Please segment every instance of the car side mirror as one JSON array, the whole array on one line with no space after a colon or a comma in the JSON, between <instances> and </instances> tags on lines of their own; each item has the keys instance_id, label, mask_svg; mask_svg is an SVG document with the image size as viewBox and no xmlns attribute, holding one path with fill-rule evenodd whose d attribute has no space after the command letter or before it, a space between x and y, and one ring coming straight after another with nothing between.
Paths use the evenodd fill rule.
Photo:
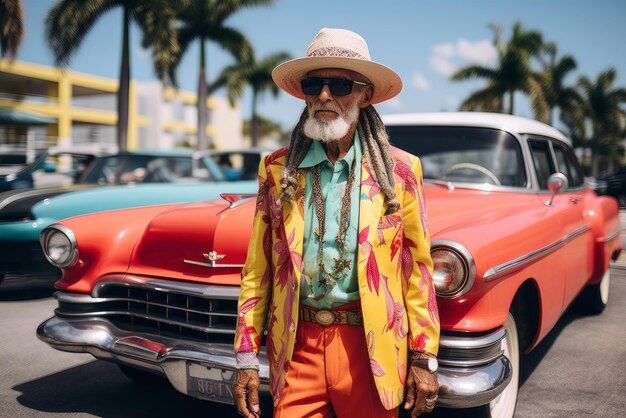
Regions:
<instances>
[{"instance_id":1,"label":"car side mirror","mask_svg":"<svg viewBox=\"0 0 626 418\"><path fill-rule=\"evenodd\" d=\"M553 201L556 195L565 191L569 186L567 177L563 174L558 172L551 175L548 179L547 184L548 188L552 194L550 200L544 203L548 206L552 206Z\"/></svg>"}]
</instances>

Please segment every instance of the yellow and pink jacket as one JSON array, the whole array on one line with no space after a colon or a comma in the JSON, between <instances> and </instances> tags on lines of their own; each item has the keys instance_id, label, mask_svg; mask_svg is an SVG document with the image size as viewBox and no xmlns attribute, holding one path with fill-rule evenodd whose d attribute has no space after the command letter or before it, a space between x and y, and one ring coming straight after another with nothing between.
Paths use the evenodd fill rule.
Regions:
<instances>
[{"instance_id":1,"label":"yellow and pink jacket","mask_svg":"<svg viewBox=\"0 0 626 418\"><path fill-rule=\"evenodd\" d=\"M372 374L382 403L389 410L402 403L407 371L408 350L424 351L437 355L439 342L439 319L432 279L432 261L430 255L430 240L426 217L420 161L417 157L392 147L391 152L394 163L395 192L401 207L397 212L385 215L384 195L372 176L366 161L362 158L359 211L358 277L360 298ZM281 202L279 198L281 190L280 180L285 161L286 147L264 157L259 168L259 191L252 233L242 277L234 352L259 352L263 329L267 326L267 354L270 370L270 388L275 405L280 399L288 367L294 347L298 317L304 224L305 170L299 170L296 198L294 202Z\"/></svg>"}]
</instances>

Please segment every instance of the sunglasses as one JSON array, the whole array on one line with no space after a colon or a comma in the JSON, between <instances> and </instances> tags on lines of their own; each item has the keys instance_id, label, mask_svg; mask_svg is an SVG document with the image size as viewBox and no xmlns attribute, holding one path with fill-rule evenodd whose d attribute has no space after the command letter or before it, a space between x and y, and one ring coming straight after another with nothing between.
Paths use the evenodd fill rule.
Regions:
<instances>
[{"instance_id":1,"label":"sunglasses","mask_svg":"<svg viewBox=\"0 0 626 418\"><path fill-rule=\"evenodd\" d=\"M370 83L361 82L342 78L308 77L300 81L302 92L306 95L320 95L324 85L328 85L330 92L333 96L346 96L352 93L352 89L354 84L365 86L369 85Z\"/></svg>"}]
</instances>

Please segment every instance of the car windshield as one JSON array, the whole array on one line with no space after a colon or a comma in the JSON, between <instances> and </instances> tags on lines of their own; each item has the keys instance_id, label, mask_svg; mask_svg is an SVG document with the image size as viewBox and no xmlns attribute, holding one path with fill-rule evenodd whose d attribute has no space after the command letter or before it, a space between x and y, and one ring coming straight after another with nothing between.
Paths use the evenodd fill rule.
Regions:
<instances>
[{"instance_id":1,"label":"car windshield","mask_svg":"<svg viewBox=\"0 0 626 418\"><path fill-rule=\"evenodd\" d=\"M81 177L78 183L99 184L123 184L185 181L185 179L192 179L192 158L183 156L171 156L122 154L99 158L87 168Z\"/></svg>"},{"instance_id":2,"label":"car windshield","mask_svg":"<svg viewBox=\"0 0 626 418\"><path fill-rule=\"evenodd\" d=\"M464 127L412 126L388 126L391 144L419 157L422 163L423 175L425 179L450 182L490 184L514 187L524 187L527 183L521 150L518 141L509 133L496 129Z\"/></svg>"}]
</instances>

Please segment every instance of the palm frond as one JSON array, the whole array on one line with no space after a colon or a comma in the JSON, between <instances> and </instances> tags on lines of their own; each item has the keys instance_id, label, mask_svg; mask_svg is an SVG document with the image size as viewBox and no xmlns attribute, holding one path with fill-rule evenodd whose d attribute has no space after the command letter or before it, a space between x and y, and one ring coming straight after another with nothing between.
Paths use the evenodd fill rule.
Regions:
<instances>
[{"instance_id":1,"label":"palm frond","mask_svg":"<svg viewBox=\"0 0 626 418\"><path fill-rule=\"evenodd\" d=\"M477 78L484 78L490 81L497 80L498 76L497 70L489 68L475 65L463 68L459 70L451 76L451 80L456 80L454 81L463 80Z\"/></svg>"},{"instance_id":2,"label":"palm frond","mask_svg":"<svg viewBox=\"0 0 626 418\"><path fill-rule=\"evenodd\" d=\"M494 84L475 92L460 105L460 111L477 111L498 112L502 112L503 102L503 92L498 89Z\"/></svg>"},{"instance_id":3,"label":"palm frond","mask_svg":"<svg viewBox=\"0 0 626 418\"><path fill-rule=\"evenodd\" d=\"M117 1L105 0L91 0L87 2L80 0L60 0L49 12L46 19L46 37L53 53L57 65L66 65L71 57L79 48L84 38L98 19L106 12L119 5Z\"/></svg>"},{"instance_id":4,"label":"palm frond","mask_svg":"<svg viewBox=\"0 0 626 418\"><path fill-rule=\"evenodd\" d=\"M24 38L24 14L21 0L5 0L0 2L0 47L1 57L8 56L11 60L15 58Z\"/></svg>"},{"instance_id":5,"label":"palm frond","mask_svg":"<svg viewBox=\"0 0 626 418\"><path fill-rule=\"evenodd\" d=\"M254 54L253 47L244 35L239 31L231 27L223 26L213 28L208 34L208 37L215 42L221 47L231 53L238 61L247 61L253 58Z\"/></svg>"},{"instance_id":6,"label":"palm frond","mask_svg":"<svg viewBox=\"0 0 626 418\"><path fill-rule=\"evenodd\" d=\"M177 58L180 54L176 34L173 27L176 15L176 11L172 6L172 2L165 0L154 0L150 2L138 2L135 7L131 10L131 15L142 30L143 37L141 45L145 48L151 48L153 52L153 60L155 73L159 79L165 80L167 75L171 73L170 68L176 64Z\"/></svg>"}]
</instances>

